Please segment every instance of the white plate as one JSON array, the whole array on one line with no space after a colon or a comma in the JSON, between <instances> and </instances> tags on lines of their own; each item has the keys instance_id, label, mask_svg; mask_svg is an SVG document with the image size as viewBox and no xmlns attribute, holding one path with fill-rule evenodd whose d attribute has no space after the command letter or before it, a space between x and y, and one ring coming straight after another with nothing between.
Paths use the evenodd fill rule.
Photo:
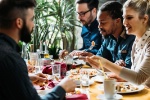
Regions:
<instances>
[{"instance_id":1,"label":"white plate","mask_svg":"<svg viewBox=\"0 0 150 100\"><path fill-rule=\"evenodd\" d=\"M132 93L139 92L143 90L145 88L144 85L140 85L138 86L133 84L129 82L118 82L115 84L121 84L121 83L125 85L133 85L131 86L135 87L139 89L131 91L130 90L125 92L118 92L117 90L117 93L123 94Z\"/></svg>"},{"instance_id":2,"label":"white plate","mask_svg":"<svg viewBox=\"0 0 150 100\"><path fill-rule=\"evenodd\" d=\"M94 77L92 77L92 81L93 80L97 82L104 82L104 76L100 76L98 75Z\"/></svg>"},{"instance_id":3,"label":"white plate","mask_svg":"<svg viewBox=\"0 0 150 100\"><path fill-rule=\"evenodd\" d=\"M133 93L139 92L143 90L145 88L144 85L139 85L139 86L132 84L129 82L119 82L115 83L118 84L122 83L126 85L134 85L132 86L139 88L136 90L132 91L120 92L116 91L116 93L124 94ZM99 91L100 90L104 90L104 85L102 84L98 86Z\"/></svg>"},{"instance_id":4,"label":"white plate","mask_svg":"<svg viewBox=\"0 0 150 100\"><path fill-rule=\"evenodd\" d=\"M66 72L66 75L70 75L72 73L73 75L77 75L81 73L79 72L80 70L83 71L88 71L90 75L89 74L90 77L95 76L98 74L97 70L95 69L89 69L84 68L80 69L73 69L71 70ZM69 72L71 71L71 73Z\"/></svg>"},{"instance_id":5,"label":"white plate","mask_svg":"<svg viewBox=\"0 0 150 100\"><path fill-rule=\"evenodd\" d=\"M37 90L37 94L38 92L39 96L43 96L46 95L46 94L51 92L53 90L51 89L47 89L47 88L44 90Z\"/></svg>"},{"instance_id":6,"label":"white plate","mask_svg":"<svg viewBox=\"0 0 150 100\"><path fill-rule=\"evenodd\" d=\"M104 100L119 100L123 98L123 96L119 94L115 94L114 97L115 98L110 99L106 99L104 94L100 94L102 95L98 95L97 98L97 99Z\"/></svg>"},{"instance_id":7,"label":"white plate","mask_svg":"<svg viewBox=\"0 0 150 100\"><path fill-rule=\"evenodd\" d=\"M86 71L88 72L90 77L95 76L99 73L98 72L96 69L90 69L82 68L81 71L85 72L83 71L87 72Z\"/></svg>"},{"instance_id":8,"label":"white plate","mask_svg":"<svg viewBox=\"0 0 150 100\"><path fill-rule=\"evenodd\" d=\"M74 63L75 65L86 64L86 62L82 60L78 59L73 61L75 62Z\"/></svg>"}]
</instances>

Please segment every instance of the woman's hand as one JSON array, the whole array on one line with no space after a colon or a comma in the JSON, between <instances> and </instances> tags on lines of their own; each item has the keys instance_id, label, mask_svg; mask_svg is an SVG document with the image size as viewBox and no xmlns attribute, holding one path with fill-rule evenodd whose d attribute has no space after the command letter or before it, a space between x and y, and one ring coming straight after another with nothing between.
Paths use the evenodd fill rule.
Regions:
<instances>
[{"instance_id":1,"label":"woman's hand","mask_svg":"<svg viewBox=\"0 0 150 100\"><path fill-rule=\"evenodd\" d=\"M116 79L117 82L125 82L127 81L123 79L114 73L112 73L108 75L108 77Z\"/></svg>"},{"instance_id":2,"label":"woman's hand","mask_svg":"<svg viewBox=\"0 0 150 100\"><path fill-rule=\"evenodd\" d=\"M119 75L123 67L120 66L111 62L104 58L99 56L94 56L90 57L86 57L86 62L87 62L93 67L97 69L102 68L100 69L104 70L103 67L104 67L110 71L116 73L116 75Z\"/></svg>"},{"instance_id":3,"label":"woman's hand","mask_svg":"<svg viewBox=\"0 0 150 100\"><path fill-rule=\"evenodd\" d=\"M118 60L114 63L116 64L123 67L127 65L126 64L123 60L119 59L121 60Z\"/></svg>"}]
</instances>

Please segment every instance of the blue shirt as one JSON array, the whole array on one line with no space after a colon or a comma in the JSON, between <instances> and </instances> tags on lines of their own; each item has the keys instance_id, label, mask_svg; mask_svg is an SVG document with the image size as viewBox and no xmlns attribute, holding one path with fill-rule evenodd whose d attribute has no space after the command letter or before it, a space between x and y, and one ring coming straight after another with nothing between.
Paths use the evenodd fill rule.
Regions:
<instances>
[{"instance_id":1,"label":"blue shirt","mask_svg":"<svg viewBox=\"0 0 150 100\"><path fill-rule=\"evenodd\" d=\"M94 54L96 54L101 46L102 42L102 35L101 35L99 30L98 27L98 21L95 19L91 24L90 26L84 26L82 27L82 31L81 36L83 40L83 47L80 49L78 50L84 50L88 52L90 52ZM88 49L91 45L92 40L93 41L95 42L95 45L93 49L92 50L88 50Z\"/></svg>"},{"instance_id":2,"label":"blue shirt","mask_svg":"<svg viewBox=\"0 0 150 100\"><path fill-rule=\"evenodd\" d=\"M133 43L135 39L135 36L131 35L124 34L126 33L124 31L123 34L120 35L118 39L118 40L114 37L112 35L105 39L104 40L103 44L102 44L100 49L99 50L96 55L102 56L103 57L113 62L115 62L117 60L123 59L121 60L125 61L126 65L125 67L130 68L131 68L131 52Z\"/></svg>"}]
</instances>

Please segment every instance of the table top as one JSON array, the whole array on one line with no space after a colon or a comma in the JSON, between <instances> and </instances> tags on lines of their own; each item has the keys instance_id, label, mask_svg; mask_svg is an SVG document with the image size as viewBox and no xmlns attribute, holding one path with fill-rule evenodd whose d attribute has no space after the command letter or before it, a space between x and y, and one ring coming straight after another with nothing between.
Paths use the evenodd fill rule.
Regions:
<instances>
[{"instance_id":1,"label":"table top","mask_svg":"<svg viewBox=\"0 0 150 100\"><path fill-rule=\"evenodd\" d=\"M122 100L150 100L150 89L145 88L145 89L142 90L142 91L134 93L124 94L120 94L123 96ZM95 82L94 84L90 86L89 91L90 96L90 100L97 100L97 96L104 93L101 89L100 91L97 87L102 83Z\"/></svg>"},{"instance_id":2,"label":"table top","mask_svg":"<svg viewBox=\"0 0 150 100\"><path fill-rule=\"evenodd\" d=\"M143 90L135 93L121 94L123 97L121 100L150 100L150 89L148 88L144 88ZM97 82L96 82L89 87L90 100L98 100L97 97L98 95L103 94L104 94L104 91L99 89L98 88L99 85L103 83ZM89 69L91 69L87 67L87 66L85 67Z\"/></svg>"}]
</instances>

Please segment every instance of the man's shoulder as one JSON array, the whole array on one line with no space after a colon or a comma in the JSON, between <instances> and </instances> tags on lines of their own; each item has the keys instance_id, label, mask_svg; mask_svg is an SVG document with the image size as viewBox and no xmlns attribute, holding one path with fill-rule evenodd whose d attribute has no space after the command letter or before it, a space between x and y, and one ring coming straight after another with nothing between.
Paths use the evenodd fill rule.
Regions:
<instances>
[{"instance_id":1,"label":"man's shoulder","mask_svg":"<svg viewBox=\"0 0 150 100\"><path fill-rule=\"evenodd\" d=\"M8 56L14 56L16 54L14 50L9 46L7 44L1 43L0 44L0 49L1 47L0 52L0 59L3 59Z\"/></svg>"},{"instance_id":2,"label":"man's shoulder","mask_svg":"<svg viewBox=\"0 0 150 100\"><path fill-rule=\"evenodd\" d=\"M135 36L133 35L127 35L126 38L127 39L133 41L131 40L135 40Z\"/></svg>"}]
</instances>

